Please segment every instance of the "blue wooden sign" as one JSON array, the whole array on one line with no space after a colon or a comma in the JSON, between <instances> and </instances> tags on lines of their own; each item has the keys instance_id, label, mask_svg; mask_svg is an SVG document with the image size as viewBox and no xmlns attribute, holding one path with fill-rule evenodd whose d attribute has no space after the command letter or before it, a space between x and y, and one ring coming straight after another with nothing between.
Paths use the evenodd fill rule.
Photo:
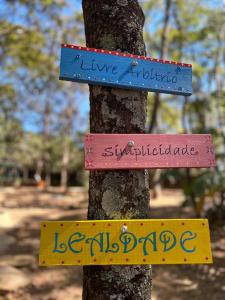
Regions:
<instances>
[{"instance_id":1,"label":"blue wooden sign","mask_svg":"<svg viewBox=\"0 0 225 300\"><path fill-rule=\"evenodd\" d=\"M192 95L192 66L189 64L168 61L147 57L112 51L90 48L64 44L61 50L60 79L63 80L73 81L101 85L133 89L172 94L185 95Z\"/></svg>"}]
</instances>

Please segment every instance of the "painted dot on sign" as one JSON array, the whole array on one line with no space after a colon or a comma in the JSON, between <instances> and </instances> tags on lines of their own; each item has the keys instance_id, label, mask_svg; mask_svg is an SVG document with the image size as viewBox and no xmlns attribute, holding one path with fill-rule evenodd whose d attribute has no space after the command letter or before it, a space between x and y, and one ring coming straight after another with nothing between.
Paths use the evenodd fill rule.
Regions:
<instances>
[{"instance_id":1,"label":"painted dot on sign","mask_svg":"<svg viewBox=\"0 0 225 300\"><path fill-rule=\"evenodd\" d=\"M165 261L165 258L162 258L162 261Z\"/></svg>"},{"instance_id":2,"label":"painted dot on sign","mask_svg":"<svg viewBox=\"0 0 225 300\"><path fill-rule=\"evenodd\" d=\"M127 257L126 259L127 263L129 260Z\"/></svg>"},{"instance_id":3,"label":"painted dot on sign","mask_svg":"<svg viewBox=\"0 0 225 300\"><path fill-rule=\"evenodd\" d=\"M111 225L109 222L108 224L109 228Z\"/></svg>"},{"instance_id":4,"label":"painted dot on sign","mask_svg":"<svg viewBox=\"0 0 225 300\"><path fill-rule=\"evenodd\" d=\"M64 264L64 261L61 261L61 264Z\"/></svg>"},{"instance_id":5,"label":"painted dot on sign","mask_svg":"<svg viewBox=\"0 0 225 300\"><path fill-rule=\"evenodd\" d=\"M110 262L114 261L112 260L114 259L110 258Z\"/></svg>"},{"instance_id":6,"label":"painted dot on sign","mask_svg":"<svg viewBox=\"0 0 225 300\"><path fill-rule=\"evenodd\" d=\"M162 221L161 226L164 226L164 223Z\"/></svg>"},{"instance_id":7,"label":"painted dot on sign","mask_svg":"<svg viewBox=\"0 0 225 300\"><path fill-rule=\"evenodd\" d=\"M205 223L202 223L202 226L205 226Z\"/></svg>"},{"instance_id":8,"label":"painted dot on sign","mask_svg":"<svg viewBox=\"0 0 225 300\"><path fill-rule=\"evenodd\" d=\"M92 261L96 262L98 260L95 259Z\"/></svg>"},{"instance_id":9,"label":"painted dot on sign","mask_svg":"<svg viewBox=\"0 0 225 300\"><path fill-rule=\"evenodd\" d=\"M184 259L185 263L187 260L185 257Z\"/></svg>"},{"instance_id":10,"label":"painted dot on sign","mask_svg":"<svg viewBox=\"0 0 225 300\"><path fill-rule=\"evenodd\" d=\"M146 262L146 259L143 259L143 262Z\"/></svg>"},{"instance_id":11,"label":"painted dot on sign","mask_svg":"<svg viewBox=\"0 0 225 300\"><path fill-rule=\"evenodd\" d=\"M80 263L82 261L79 260L76 262Z\"/></svg>"},{"instance_id":12,"label":"painted dot on sign","mask_svg":"<svg viewBox=\"0 0 225 300\"><path fill-rule=\"evenodd\" d=\"M45 264L45 261L42 261L43 264Z\"/></svg>"},{"instance_id":13,"label":"painted dot on sign","mask_svg":"<svg viewBox=\"0 0 225 300\"><path fill-rule=\"evenodd\" d=\"M140 223L140 226L143 226L143 223Z\"/></svg>"},{"instance_id":14,"label":"painted dot on sign","mask_svg":"<svg viewBox=\"0 0 225 300\"><path fill-rule=\"evenodd\" d=\"M76 226L79 226L79 223L76 223Z\"/></svg>"},{"instance_id":15,"label":"painted dot on sign","mask_svg":"<svg viewBox=\"0 0 225 300\"><path fill-rule=\"evenodd\" d=\"M182 225L185 225L184 221L183 223L182 221Z\"/></svg>"},{"instance_id":16,"label":"painted dot on sign","mask_svg":"<svg viewBox=\"0 0 225 300\"><path fill-rule=\"evenodd\" d=\"M46 227L46 224L44 224L43 227Z\"/></svg>"},{"instance_id":17,"label":"painted dot on sign","mask_svg":"<svg viewBox=\"0 0 225 300\"><path fill-rule=\"evenodd\" d=\"M208 260L208 257L207 257L204 259Z\"/></svg>"},{"instance_id":18,"label":"painted dot on sign","mask_svg":"<svg viewBox=\"0 0 225 300\"><path fill-rule=\"evenodd\" d=\"M63 224L61 222L60 226L63 227Z\"/></svg>"},{"instance_id":19,"label":"painted dot on sign","mask_svg":"<svg viewBox=\"0 0 225 300\"><path fill-rule=\"evenodd\" d=\"M95 226L97 224L94 223L91 225Z\"/></svg>"}]
</instances>

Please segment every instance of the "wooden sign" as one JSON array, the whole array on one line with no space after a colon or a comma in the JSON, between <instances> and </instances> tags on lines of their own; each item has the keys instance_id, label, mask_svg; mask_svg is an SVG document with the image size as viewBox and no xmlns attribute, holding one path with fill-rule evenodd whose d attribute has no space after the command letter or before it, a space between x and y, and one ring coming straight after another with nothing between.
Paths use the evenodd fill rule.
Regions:
<instances>
[{"instance_id":1,"label":"wooden sign","mask_svg":"<svg viewBox=\"0 0 225 300\"><path fill-rule=\"evenodd\" d=\"M125 53L77 46L64 44L61 50L60 77L61 80L66 80L93 84L97 84L122 88L135 89L172 94L185 95L192 95L192 68L191 64L181 63L141 56Z\"/></svg>"},{"instance_id":2,"label":"wooden sign","mask_svg":"<svg viewBox=\"0 0 225 300\"><path fill-rule=\"evenodd\" d=\"M39 263L41 266L56 265L114 265L118 264L122 265L137 264L195 264L199 263L204 264L212 263L212 258L210 246L210 239L207 219L170 219L152 220L112 220L90 221L50 221L42 222L41 229L41 237Z\"/></svg>"},{"instance_id":3,"label":"wooden sign","mask_svg":"<svg viewBox=\"0 0 225 300\"><path fill-rule=\"evenodd\" d=\"M178 168L182 167L189 168L193 167L197 168L204 167L215 167L215 158L211 136L208 134L178 134L174 135L156 134L89 134L85 136L85 168L89 170L104 169L124 169L171 168Z\"/></svg>"}]
</instances>

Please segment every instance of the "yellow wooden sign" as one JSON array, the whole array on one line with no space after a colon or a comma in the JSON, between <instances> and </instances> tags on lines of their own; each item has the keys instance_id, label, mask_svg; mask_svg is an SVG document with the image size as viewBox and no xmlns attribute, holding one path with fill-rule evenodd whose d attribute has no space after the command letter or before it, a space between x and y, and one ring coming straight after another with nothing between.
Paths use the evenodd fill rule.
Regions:
<instances>
[{"instance_id":1,"label":"yellow wooden sign","mask_svg":"<svg viewBox=\"0 0 225 300\"><path fill-rule=\"evenodd\" d=\"M159 219L143 220L109 220L87 221L50 221L42 222L41 227L41 237L39 263L41 266L58 265L114 265L118 264L122 265L137 264L197 264L212 263L212 260L208 222L206 219Z\"/></svg>"}]
</instances>

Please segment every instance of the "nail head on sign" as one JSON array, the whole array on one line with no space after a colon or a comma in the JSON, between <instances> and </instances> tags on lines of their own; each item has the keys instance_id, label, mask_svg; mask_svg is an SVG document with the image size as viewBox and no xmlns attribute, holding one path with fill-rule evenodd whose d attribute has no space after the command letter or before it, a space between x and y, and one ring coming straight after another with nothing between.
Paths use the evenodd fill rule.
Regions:
<instances>
[{"instance_id":1,"label":"nail head on sign","mask_svg":"<svg viewBox=\"0 0 225 300\"><path fill-rule=\"evenodd\" d=\"M128 141L128 146L132 147L133 145L134 147L134 141L130 140L132 141Z\"/></svg>"},{"instance_id":2,"label":"nail head on sign","mask_svg":"<svg viewBox=\"0 0 225 300\"><path fill-rule=\"evenodd\" d=\"M126 233L128 229L126 225L123 225L121 229L121 230L124 234L125 231Z\"/></svg>"},{"instance_id":3,"label":"nail head on sign","mask_svg":"<svg viewBox=\"0 0 225 300\"><path fill-rule=\"evenodd\" d=\"M137 66L138 65L138 61L137 60L133 60L131 64L133 65L131 66Z\"/></svg>"}]
</instances>

